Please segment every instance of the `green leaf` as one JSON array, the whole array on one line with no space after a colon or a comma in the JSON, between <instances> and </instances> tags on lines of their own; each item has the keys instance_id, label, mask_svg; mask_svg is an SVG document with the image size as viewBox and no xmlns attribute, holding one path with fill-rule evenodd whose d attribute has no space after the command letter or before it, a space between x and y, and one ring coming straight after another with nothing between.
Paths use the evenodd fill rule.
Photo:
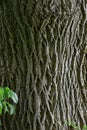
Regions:
<instances>
[{"instance_id":1,"label":"green leaf","mask_svg":"<svg viewBox=\"0 0 87 130\"><path fill-rule=\"evenodd\" d=\"M7 99L11 98L15 104L16 103L18 102L18 97L14 91L10 90L10 88L8 87L3 87L5 88L0 87L0 115L2 115L2 112L6 113L6 112L10 113L10 115L14 114L15 110L15 107L11 104L6 101Z\"/></svg>"},{"instance_id":2,"label":"green leaf","mask_svg":"<svg viewBox=\"0 0 87 130\"><path fill-rule=\"evenodd\" d=\"M15 103L19 102L18 101L18 97L16 93L11 90L10 89L9 95L10 93L10 97L14 102Z\"/></svg>"},{"instance_id":3,"label":"green leaf","mask_svg":"<svg viewBox=\"0 0 87 130\"><path fill-rule=\"evenodd\" d=\"M80 128L78 126L72 125L73 128L78 130Z\"/></svg>"},{"instance_id":4,"label":"green leaf","mask_svg":"<svg viewBox=\"0 0 87 130\"><path fill-rule=\"evenodd\" d=\"M10 97L9 93L10 91L11 90L7 87L5 87L4 90L4 97L5 99Z\"/></svg>"},{"instance_id":5,"label":"green leaf","mask_svg":"<svg viewBox=\"0 0 87 130\"><path fill-rule=\"evenodd\" d=\"M6 92L6 93L11 90L10 89L9 87L4 87L4 89Z\"/></svg>"},{"instance_id":6,"label":"green leaf","mask_svg":"<svg viewBox=\"0 0 87 130\"><path fill-rule=\"evenodd\" d=\"M9 108L8 110L7 102L3 101L2 104L3 104L4 114L7 112L9 113Z\"/></svg>"},{"instance_id":7,"label":"green leaf","mask_svg":"<svg viewBox=\"0 0 87 130\"><path fill-rule=\"evenodd\" d=\"M5 87L4 90L4 94L5 98L11 98L16 104L18 102L18 98L16 93L11 90L7 87Z\"/></svg>"},{"instance_id":8,"label":"green leaf","mask_svg":"<svg viewBox=\"0 0 87 130\"><path fill-rule=\"evenodd\" d=\"M3 107L1 101L0 102L0 114L1 116L2 112Z\"/></svg>"},{"instance_id":9,"label":"green leaf","mask_svg":"<svg viewBox=\"0 0 87 130\"><path fill-rule=\"evenodd\" d=\"M0 87L0 100L1 102L4 98L4 89Z\"/></svg>"},{"instance_id":10,"label":"green leaf","mask_svg":"<svg viewBox=\"0 0 87 130\"><path fill-rule=\"evenodd\" d=\"M13 115L15 111L15 108L12 104L8 103L8 105L10 109L10 115Z\"/></svg>"},{"instance_id":11,"label":"green leaf","mask_svg":"<svg viewBox=\"0 0 87 130\"><path fill-rule=\"evenodd\" d=\"M87 125L84 125L83 128L83 130L87 130Z\"/></svg>"}]
</instances>

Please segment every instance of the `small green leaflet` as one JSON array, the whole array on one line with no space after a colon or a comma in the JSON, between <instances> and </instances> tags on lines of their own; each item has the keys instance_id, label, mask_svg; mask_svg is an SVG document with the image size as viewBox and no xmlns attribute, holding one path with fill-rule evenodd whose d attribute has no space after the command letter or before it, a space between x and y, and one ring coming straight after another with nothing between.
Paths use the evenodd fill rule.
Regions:
<instances>
[{"instance_id":1,"label":"small green leaflet","mask_svg":"<svg viewBox=\"0 0 87 130\"><path fill-rule=\"evenodd\" d=\"M15 102L13 103L17 103L18 102L18 98L16 94L17 93L14 93L11 89L9 93L11 99Z\"/></svg>"},{"instance_id":2,"label":"small green leaflet","mask_svg":"<svg viewBox=\"0 0 87 130\"><path fill-rule=\"evenodd\" d=\"M4 98L4 89L0 87L0 100L1 102Z\"/></svg>"},{"instance_id":3,"label":"small green leaflet","mask_svg":"<svg viewBox=\"0 0 87 130\"><path fill-rule=\"evenodd\" d=\"M87 130L87 125L84 125L83 128L83 130Z\"/></svg>"},{"instance_id":4,"label":"small green leaflet","mask_svg":"<svg viewBox=\"0 0 87 130\"><path fill-rule=\"evenodd\" d=\"M11 90L7 87L5 87L4 90L5 98L10 98L15 102L13 103L17 103L18 102L18 98L16 93Z\"/></svg>"},{"instance_id":5,"label":"small green leaflet","mask_svg":"<svg viewBox=\"0 0 87 130\"><path fill-rule=\"evenodd\" d=\"M10 115L13 115L15 111L15 108L12 104L8 103L8 107L10 108Z\"/></svg>"},{"instance_id":6,"label":"small green leaflet","mask_svg":"<svg viewBox=\"0 0 87 130\"><path fill-rule=\"evenodd\" d=\"M9 93L10 89L7 87L5 87L4 90L4 97L5 99L9 98Z\"/></svg>"},{"instance_id":7,"label":"small green leaflet","mask_svg":"<svg viewBox=\"0 0 87 130\"><path fill-rule=\"evenodd\" d=\"M3 101L2 103L4 111L4 115L6 112L10 112L9 111L8 107L7 102Z\"/></svg>"},{"instance_id":8,"label":"small green leaflet","mask_svg":"<svg viewBox=\"0 0 87 130\"><path fill-rule=\"evenodd\" d=\"M9 89L11 88L6 87L2 88L4 87L0 87L0 116L3 112L5 115L6 112L10 113L11 116L14 112L15 111L15 107L11 104L7 102L7 99L11 98L15 104L16 103L18 102L18 97L16 93L13 91Z\"/></svg>"}]
</instances>

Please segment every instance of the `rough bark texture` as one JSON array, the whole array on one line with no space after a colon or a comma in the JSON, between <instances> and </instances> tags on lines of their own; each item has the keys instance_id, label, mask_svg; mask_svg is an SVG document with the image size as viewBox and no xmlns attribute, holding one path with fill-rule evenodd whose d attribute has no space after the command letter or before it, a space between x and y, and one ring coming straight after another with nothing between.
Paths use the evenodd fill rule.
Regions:
<instances>
[{"instance_id":1,"label":"rough bark texture","mask_svg":"<svg viewBox=\"0 0 87 130\"><path fill-rule=\"evenodd\" d=\"M19 98L19 102L16 107L16 114L11 117L7 115L2 119L3 123L2 128L4 130L66 130L70 129L65 125L65 122L70 120L74 121L81 127L82 125L87 123L87 68L87 4L86 0L1 0L0 3L0 82L1 86L8 86L12 89L17 93Z\"/></svg>"}]
</instances>

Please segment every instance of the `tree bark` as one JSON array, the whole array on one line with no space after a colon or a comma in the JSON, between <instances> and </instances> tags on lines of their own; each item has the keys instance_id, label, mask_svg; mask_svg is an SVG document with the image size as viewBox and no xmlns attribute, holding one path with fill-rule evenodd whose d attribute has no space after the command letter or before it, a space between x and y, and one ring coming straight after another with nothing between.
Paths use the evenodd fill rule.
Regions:
<instances>
[{"instance_id":1,"label":"tree bark","mask_svg":"<svg viewBox=\"0 0 87 130\"><path fill-rule=\"evenodd\" d=\"M64 123L67 121L75 121L80 127L85 124L87 124L87 105L86 101L87 93L87 40L87 4L86 0L25 0L4 0L0 2L0 82L1 86L8 86L12 89L18 94L19 100L18 104L16 106L16 112L14 116L5 115L2 119L2 129L5 130L66 130L71 129Z\"/></svg>"}]
</instances>

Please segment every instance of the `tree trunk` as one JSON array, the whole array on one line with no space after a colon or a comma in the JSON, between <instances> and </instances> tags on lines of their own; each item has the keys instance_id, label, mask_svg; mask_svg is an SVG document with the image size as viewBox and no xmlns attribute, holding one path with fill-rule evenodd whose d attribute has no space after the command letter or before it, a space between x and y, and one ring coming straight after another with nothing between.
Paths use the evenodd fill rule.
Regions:
<instances>
[{"instance_id":1,"label":"tree trunk","mask_svg":"<svg viewBox=\"0 0 87 130\"><path fill-rule=\"evenodd\" d=\"M16 111L15 115L10 117L8 114L2 117L2 129L5 130L66 130L71 129L64 123L67 121L73 121L77 123L80 127L87 123L87 103L86 99L87 95L87 37L87 7L86 0L6 0L2 0L0 3L0 82L1 86L8 86L17 93L19 98L19 102L16 106Z\"/></svg>"}]
</instances>

